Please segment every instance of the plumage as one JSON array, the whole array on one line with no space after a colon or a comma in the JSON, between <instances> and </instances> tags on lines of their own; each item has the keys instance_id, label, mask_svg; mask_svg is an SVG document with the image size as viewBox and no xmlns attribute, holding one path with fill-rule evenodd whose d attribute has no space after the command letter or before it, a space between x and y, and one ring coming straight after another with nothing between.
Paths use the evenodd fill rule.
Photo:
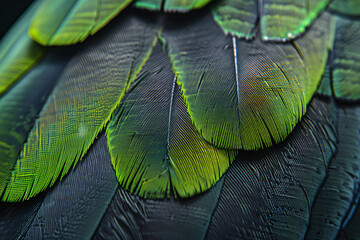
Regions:
<instances>
[{"instance_id":1,"label":"plumage","mask_svg":"<svg viewBox=\"0 0 360 240\"><path fill-rule=\"evenodd\" d=\"M220 25L226 34L231 33L229 34L235 35L240 38L251 39L255 37L256 23L258 16L259 11L257 2L249 0L237 0L233 1L229 0L222 0L221 3L214 6L213 11L215 21Z\"/></svg>"},{"instance_id":2,"label":"plumage","mask_svg":"<svg viewBox=\"0 0 360 240\"><path fill-rule=\"evenodd\" d=\"M330 162L327 175L321 190L318 194L316 202L312 210L311 221L307 234L308 238L313 238L322 239L326 238L335 239L340 230L346 227L347 223L347 218L350 217L353 206L357 200L359 194L358 187L360 176L359 170L360 168L360 142L359 133L360 127L358 119L360 111L358 107L349 107L345 108L342 106L338 112L338 121L343 124L338 124L338 149L337 153Z\"/></svg>"},{"instance_id":3,"label":"plumage","mask_svg":"<svg viewBox=\"0 0 360 240\"><path fill-rule=\"evenodd\" d=\"M57 179L61 179L85 154L98 134L108 122L112 113L121 99L127 87L131 82L145 60L148 56L156 38L156 28L150 28L151 24L141 24L135 16L117 25L117 29L93 39L84 45L82 50L72 58L60 77L56 86L46 102L34 124L22 149L3 195L3 199L9 201L17 201L30 198L48 187L53 185ZM132 33L124 36L123 31ZM66 135L62 130L66 128ZM112 54L115 58L109 58Z\"/></svg>"},{"instance_id":4,"label":"plumage","mask_svg":"<svg viewBox=\"0 0 360 240\"><path fill-rule=\"evenodd\" d=\"M360 77L357 67L359 14L355 0L338 1L322 0L311 1L299 0L224 0L220 1L196 0L187 1L125 0L85 0L57 1L38 0L0 41L0 237L7 239L353 239L359 238L360 160L358 154L359 135L358 88Z\"/></svg>"},{"instance_id":5,"label":"plumage","mask_svg":"<svg viewBox=\"0 0 360 240\"><path fill-rule=\"evenodd\" d=\"M306 110L306 105L311 98L320 80L326 61L330 38L328 29L331 21L328 15L323 15L305 35L292 43L265 43L258 39L249 42L224 35L217 29L209 14L204 13L198 20L185 28L175 27L181 25L178 21L164 30L164 37L169 47L169 52L172 63L189 108L189 112L197 128L206 140L218 147L223 148L252 150L270 146L283 140L292 130ZM309 39L313 39L310 45Z\"/></svg>"},{"instance_id":6,"label":"plumage","mask_svg":"<svg viewBox=\"0 0 360 240\"><path fill-rule=\"evenodd\" d=\"M317 94L328 97L331 97L332 95L332 80L331 82L332 74L331 64L332 62L332 55L333 54L329 53L325 68L324 73L321 80L320 84L317 90Z\"/></svg>"},{"instance_id":7,"label":"plumage","mask_svg":"<svg viewBox=\"0 0 360 240\"><path fill-rule=\"evenodd\" d=\"M171 11L186 12L190 10L200 8L204 6L210 2L210 0L139 0L135 2L135 6L141 8L143 8L151 10L158 10Z\"/></svg>"},{"instance_id":8,"label":"plumage","mask_svg":"<svg viewBox=\"0 0 360 240\"><path fill-rule=\"evenodd\" d=\"M360 12L360 2L357 0L333 0L331 4L329 5L329 9L335 12L346 15L355 16L359 16Z\"/></svg>"},{"instance_id":9,"label":"plumage","mask_svg":"<svg viewBox=\"0 0 360 240\"><path fill-rule=\"evenodd\" d=\"M33 69L23 77L22 81L15 85L0 101L0 106L1 110L0 115L0 159L2 160L0 163L0 192L3 193L9 180L12 176L12 171L16 163L19 152L22 148L27 139L28 133L32 128L34 123L34 119L38 116L46 100L57 83L57 76L61 73L69 59L70 49L64 50L63 48L61 54L57 49L51 53L40 62L37 67ZM30 92L29 89L35 89Z\"/></svg>"},{"instance_id":10,"label":"plumage","mask_svg":"<svg viewBox=\"0 0 360 240\"><path fill-rule=\"evenodd\" d=\"M358 205L357 206L355 205L353 209L352 213L349 219L348 223L338 236L339 236L339 239L359 239L360 237L360 232L358 228L360 221L360 208L358 207L359 205L359 197L355 200L358 200L354 203Z\"/></svg>"},{"instance_id":11,"label":"plumage","mask_svg":"<svg viewBox=\"0 0 360 240\"><path fill-rule=\"evenodd\" d=\"M103 0L99 1L87 0L59 0L59 1L43 0L34 15L29 26L29 36L37 42L43 45L63 45L74 44L85 40L90 35L94 34L112 19L132 1L130 0Z\"/></svg>"},{"instance_id":12,"label":"plumage","mask_svg":"<svg viewBox=\"0 0 360 240\"><path fill-rule=\"evenodd\" d=\"M38 7L39 3L34 3L17 21L5 36L1 39L0 46L0 96L4 95L5 92L23 75L35 64L37 63L44 53L45 49L37 43L31 40L27 33L30 19L33 17L34 13Z\"/></svg>"},{"instance_id":13,"label":"plumage","mask_svg":"<svg viewBox=\"0 0 360 240\"><path fill-rule=\"evenodd\" d=\"M212 218L212 223L208 231L208 239L302 239L305 235L309 219L309 209L313 206L317 191L321 186L326 174L326 166L336 151L336 129L337 117L334 105L314 98L308 109L308 113L290 135L287 141L271 148L267 151L245 152L240 152L237 159L227 173L218 205ZM321 115L317 114L320 108Z\"/></svg>"},{"instance_id":14,"label":"plumage","mask_svg":"<svg viewBox=\"0 0 360 240\"><path fill-rule=\"evenodd\" d=\"M186 109L185 103L171 68L170 60L159 44L154 49L147 63L135 81L130 87L127 94L116 111L107 128L108 143L113 165L121 185L138 195L149 198L163 198L170 195L171 190L176 196L185 197L190 196L208 189L216 183L234 159L235 152L217 148L205 141L194 126Z\"/></svg>"},{"instance_id":15,"label":"plumage","mask_svg":"<svg viewBox=\"0 0 360 240\"><path fill-rule=\"evenodd\" d=\"M181 201L176 201L172 196L170 199L158 200L149 199L145 200L136 196L130 194L122 188L119 188L93 237L93 239L153 239L205 239L213 212L217 206L223 184L223 177L216 185L216 186L205 193L193 199L184 199Z\"/></svg>"},{"instance_id":16,"label":"plumage","mask_svg":"<svg viewBox=\"0 0 360 240\"><path fill-rule=\"evenodd\" d=\"M359 80L360 66L360 52L359 48L360 40L360 20L351 20L338 16L336 19L336 30L333 55L332 69L334 94L337 98L355 101L360 99L360 84Z\"/></svg>"},{"instance_id":17,"label":"plumage","mask_svg":"<svg viewBox=\"0 0 360 240\"><path fill-rule=\"evenodd\" d=\"M305 31L305 28L311 24L325 8L329 4L330 0L310 0L312 1L304 0L262 0L261 19L261 30L263 39L283 40L295 38Z\"/></svg>"},{"instance_id":18,"label":"plumage","mask_svg":"<svg viewBox=\"0 0 360 240\"><path fill-rule=\"evenodd\" d=\"M44 198L39 200L41 204L33 220L26 233L21 238L26 239L90 239L97 226L101 220L118 186L115 175L111 166L109 159L109 155L104 134L101 134L92 147L86 157L87 161L81 162L77 168L70 172L66 179L60 182L54 190Z\"/></svg>"}]
</instances>

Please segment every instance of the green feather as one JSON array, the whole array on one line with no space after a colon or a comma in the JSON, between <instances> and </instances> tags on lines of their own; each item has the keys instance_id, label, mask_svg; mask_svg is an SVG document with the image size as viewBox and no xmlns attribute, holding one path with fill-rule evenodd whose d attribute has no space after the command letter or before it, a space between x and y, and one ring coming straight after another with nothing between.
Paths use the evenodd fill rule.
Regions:
<instances>
[{"instance_id":1,"label":"green feather","mask_svg":"<svg viewBox=\"0 0 360 240\"><path fill-rule=\"evenodd\" d=\"M315 22L314 26L301 38L292 43L265 43L258 39L248 42L225 36L209 16L201 16L198 20L191 19L192 24L180 29L172 27L171 23L164 31L164 36L169 47L170 57L187 103L191 117L197 128L205 139L218 147L234 149L257 149L269 146L274 142L280 142L289 134L305 112L307 104L316 90L325 67L330 38L328 29L331 21L329 15L325 14L322 18ZM174 25L181 24L175 21Z\"/></svg>"},{"instance_id":2,"label":"green feather","mask_svg":"<svg viewBox=\"0 0 360 240\"><path fill-rule=\"evenodd\" d=\"M323 76L321 82L317 91L317 93L323 96L328 96L326 97L332 96L331 76L331 60L332 56L329 54L327 62Z\"/></svg>"},{"instance_id":3,"label":"green feather","mask_svg":"<svg viewBox=\"0 0 360 240\"><path fill-rule=\"evenodd\" d=\"M333 0L329 7L329 9L335 12L342 14L353 16L359 16L360 14L360 1L358 0Z\"/></svg>"},{"instance_id":4,"label":"green feather","mask_svg":"<svg viewBox=\"0 0 360 240\"><path fill-rule=\"evenodd\" d=\"M20 150L26 140L27 136L33 125L36 117L39 113L47 98L56 83L59 74L64 67L69 58L58 53L59 54L51 54L42 61L39 65L34 68L18 83L0 99L0 156L0 195L4 190L14 167Z\"/></svg>"},{"instance_id":5,"label":"green feather","mask_svg":"<svg viewBox=\"0 0 360 240\"><path fill-rule=\"evenodd\" d=\"M169 195L171 187L176 196L187 197L208 189L215 184L226 170L234 157L234 153L215 148L204 140L193 125L178 87L175 82L174 75L171 69L170 61L159 45L155 49L141 73L118 108L107 129L108 143L113 165L116 171L119 182L123 187L144 197L151 198L162 198Z\"/></svg>"},{"instance_id":6,"label":"green feather","mask_svg":"<svg viewBox=\"0 0 360 240\"><path fill-rule=\"evenodd\" d=\"M31 23L29 30L29 34L34 40L43 45L63 45L74 44L85 40L90 35L94 34L112 19L123 9L133 1L131 0L104 0L100 1L96 0L59 0L55 1L51 0L43 0Z\"/></svg>"},{"instance_id":7,"label":"green feather","mask_svg":"<svg viewBox=\"0 0 360 240\"><path fill-rule=\"evenodd\" d=\"M292 39L304 32L306 27L310 26L310 25L326 7L331 0L263 0L262 12L261 21L261 31L263 39L280 40Z\"/></svg>"},{"instance_id":8,"label":"green feather","mask_svg":"<svg viewBox=\"0 0 360 240\"><path fill-rule=\"evenodd\" d=\"M334 33L335 26L334 19L329 13L324 12L319 20L314 23L311 29L308 30L304 36L299 38L292 43L298 52L301 57L302 57L309 75L309 78L307 82L308 95L309 97L307 103L311 100L312 96L317 89L320 83L322 77L325 71L327 61L328 57L328 51L332 48Z\"/></svg>"},{"instance_id":9,"label":"green feather","mask_svg":"<svg viewBox=\"0 0 360 240\"><path fill-rule=\"evenodd\" d=\"M360 100L360 28L360 21L352 19L352 20L340 17L336 17L336 31L334 44L333 75L333 87L335 96L339 99L355 101Z\"/></svg>"},{"instance_id":10,"label":"green feather","mask_svg":"<svg viewBox=\"0 0 360 240\"><path fill-rule=\"evenodd\" d=\"M222 27L223 31L227 34L229 33L238 37L248 39L255 37L255 29L256 23L258 16L258 5L256 1L250 0L234 0L236 1L228 0L222 0L220 3L213 7L213 12L214 18L218 24Z\"/></svg>"},{"instance_id":11,"label":"green feather","mask_svg":"<svg viewBox=\"0 0 360 240\"><path fill-rule=\"evenodd\" d=\"M48 99L33 127L28 137L5 190L3 200L10 201L16 201L30 198L55 183L57 179L61 179L85 154L98 134L102 130L121 99L127 87L132 81L148 57L156 39L159 31L157 27L151 24L151 19L147 19L146 23L137 17L126 15L122 22L116 22L101 35L92 39L83 45L83 49L69 62L53 92Z\"/></svg>"},{"instance_id":12,"label":"green feather","mask_svg":"<svg viewBox=\"0 0 360 240\"><path fill-rule=\"evenodd\" d=\"M15 82L35 64L39 61L45 50L44 48L29 38L27 33L27 29L34 14L39 5L39 1L35 2L15 24L7 34L3 38L0 43L0 95L4 94Z\"/></svg>"},{"instance_id":13,"label":"green feather","mask_svg":"<svg viewBox=\"0 0 360 240\"><path fill-rule=\"evenodd\" d=\"M135 2L135 6L139 8L144 8L152 10L160 10L163 2L163 0L138 0L136 1Z\"/></svg>"},{"instance_id":14,"label":"green feather","mask_svg":"<svg viewBox=\"0 0 360 240\"><path fill-rule=\"evenodd\" d=\"M188 11L192 9L200 8L204 6L210 2L212 0L137 0L135 3L136 7L143 8L145 8L153 10L161 10L162 6L165 11L178 11L183 12Z\"/></svg>"}]
</instances>

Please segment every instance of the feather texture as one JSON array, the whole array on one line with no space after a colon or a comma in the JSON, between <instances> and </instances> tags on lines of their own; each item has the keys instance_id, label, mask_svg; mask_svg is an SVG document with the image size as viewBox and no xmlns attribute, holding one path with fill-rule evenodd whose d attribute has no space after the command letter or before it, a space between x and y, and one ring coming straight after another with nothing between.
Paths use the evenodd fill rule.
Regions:
<instances>
[{"instance_id":1,"label":"feather texture","mask_svg":"<svg viewBox=\"0 0 360 240\"><path fill-rule=\"evenodd\" d=\"M29 22L32 18L39 5L39 1L33 3L20 19L15 24L5 36L1 39L0 46L0 96L4 94L13 84L35 64L38 62L45 52L44 48L30 39L27 34L27 29L29 25Z\"/></svg>"},{"instance_id":2,"label":"feather texture","mask_svg":"<svg viewBox=\"0 0 360 240\"><path fill-rule=\"evenodd\" d=\"M311 222L307 234L307 239L335 239L344 224L347 217L351 211L352 205L355 201L359 193L360 171L360 138L359 134L360 128L359 120L360 116L360 112L358 107L344 108L339 109L338 126L338 152L334 158L330 163L326 179L321 190L318 194L311 213Z\"/></svg>"},{"instance_id":3,"label":"feather texture","mask_svg":"<svg viewBox=\"0 0 360 240\"><path fill-rule=\"evenodd\" d=\"M164 31L164 36L168 44L170 56L176 75L184 93L191 117L196 127L206 140L218 147L236 149L257 149L270 146L283 140L292 130L306 110L306 105L310 100L318 85L326 64L327 54L330 43L330 34L328 30L330 23L330 15L324 14L305 35L292 43L265 43L258 39L248 42L225 36L215 25L210 15L206 13L197 18L191 15L191 23L182 27L175 27L181 25L175 18Z\"/></svg>"},{"instance_id":4,"label":"feather texture","mask_svg":"<svg viewBox=\"0 0 360 240\"><path fill-rule=\"evenodd\" d=\"M70 51L74 53L74 49L61 49L61 51L53 51L46 57L33 69L26 75L9 91L0 99L0 159L0 194L1 196L11 176L12 171L16 163L17 158L20 151L27 138L28 134L45 102L50 93L56 84L59 75L64 68L69 59Z\"/></svg>"},{"instance_id":5,"label":"feather texture","mask_svg":"<svg viewBox=\"0 0 360 240\"><path fill-rule=\"evenodd\" d=\"M360 99L360 47L359 49L360 41L360 20L347 19L339 16L336 19L336 29L334 45L334 51L332 79L334 92L335 96L340 99L346 100L355 101Z\"/></svg>"},{"instance_id":6,"label":"feather texture","mask_svg":"<svg viewBox=\"0 0 360 240\"><path fill-rule=\"evenodd\" d=\"M29 34L34 40L43 45L63 45L74 44L82 41L90 35L92 35L105 25L132 1L132 0L59 0L55 1L49 0L43 0L32 21L29 30Z\"/></svg>"},{"instance_id":7,"label":"feather texture","mask_svg":"<svg viewBox=\"0 0 360 240\"><path fill-rule=\"evenodd\" d=\"M33 221L35 216L39 210L39 208L44 198L45 194L41 194L36 197L28 201L23 202L19 203L8 203L0 202L0 233L2 239L12 240L21 239L25 235Z\"/></svg>"},{"instance_id":8,"label":"feather texture","mask_svg":"<svg viewBox=\"0 0 360 240\"><path fill-rule=\"evenodd\" d=\"M352 16L359 16L360 14L360 2L357 0L333 0L329 7L329 9L337 13L339 13Z\"/></svg>"},{"instance_id":9,"label":"feather texture","mask_svg":"<svg viewBox=\"0 0 360 240\"><path fill-rule=\"evenodd\" d=\"M212 0L136 0L135 5L140 8L146 8L152 10L176 11L182 12L186 12L190 10L200 8L204 6L210 2Z\"/></svg>"},{"instance_id":10,"label":"feather texture","mask_svg":"<svg viewBox=\"0 0 360 240\"><path fill-rule=\"evenodd\" d=\"M338 239L346 239L355 240L360 238L360 231L359 227L360 221L360 202L358 197L357 202L357 206L355 206L353 215L348 224L342 230L338 236Z\"/></svg>"},{"instance_id":11,"label":"feather texture","mask_svg":"<svg viewBox=\"0 0 360 240\"><path fill-rule=\"evenodd\" d=\"M336 129L337 119L335 106L331 103L327 103L322 100L314 99L310 105L307 113L304 118L284 142L262 151L250 152L241 151L236 160L225 175L224 185L207 234L207 239L299 239L304 238L310 217L310 211L313 205L316 194L326 176L327 165L336 151Z\"/></svg>"},{"instance_id":12,"label":"feather texture","mask_svg":"<svg viewBox=\"0 0 360 240\"><path fill-rule=\"evenodd\" d=\"M5 239L90 239L100 221L118 186L115 174L112 167L104 134L100 134L99 138L95 140L94 144L86 155L81 163L60 182L55 185L50 194L41 194L29 200L22 203L0 203L0 235Z\"/></svg>"},{"instance_id":13,"label":"feather texture","mask_svg":"<svg viewBox=\"0 0 360 240\"><path fill-rule=\"evenodd\" d=\"M331 67L332 59L332 54L329 54L324 73L320 84L316 92L322 96L328 97L332 96L332 84L331 80L332 76L332 71Z\"/></svg>"},{"instance_id":14,"label":"feather texture","mask_svg":"<svg viewBox=\"0 0 360 240\"><path fill-rule=\"evenodd\" d=\"M255 36L255 30L256 22L258 18L258 6L257 1L249 0L238 0L234 1L230 0L223 0L213 8L213 14L216 21L222 28L226 34L231 33L229 34L235 35L240 38L251 39Z\"/></svg>"},{"instance_id":15,"label":"feather texture","mask_svg":"<svg viewBox=\"0 0 360 240\"><path fill-rule=\"evenodd\" d=\"M61 179L84 155L91 145L98 133L102 130L124 94L126 87L130 84L149 55L157 35L158 29L150 22L140 21L138 16L133 15L116 24L106 32L86 43L78 54L74 56L66 68L53 92L48 99L33 127L18 159L4 194L4 200L11 201L16 201L33 196L54 184L57 179Z\"/></svg>"},{"instance_id":16,"label":"feather texture","mask_svg":"<svg viewBox=\"0 0 360 240\"><path fill-rule=\"evenodd\" d=\"M33 198L23 203L0 203L0 238L11 239L173 239L274 239L359 238L360 165L358 156L359 122L358 102L347 103L350 97L331 96L349 79L348 75L340 81L336 71L352 69L355 80L357 73L355 40L341 28L353 29L353 24L337 23L338 35L334 38L331 18L326 12L317 20L322 11L322 1L256 1L243 12L237 12L244 1L235 0L237 5L221 2L189 14L150 13L134 8L125 11L99 34L68 50L50 48L49 55L25 75L38 59L26 69L21 64L9 65L3 69L19 68L21 73L3 92L0 99L0 186L6 190L1 193L2 201L14 201ZM198 128L202 124L220 135L226 133L229 123L239 126L233 133L245 138L249 149L255 149L279 142L266 149L251 151L238 150L239 156L223 177L219 179L232 160L229 150L216 148L212 135L205 140L206 128ZM285 19L285 14L294 15L298 22L279 22L278 36L263 42L262 21L266 17ZM3 56L15 49L22 31L15 31L4 39L9 40L0 51ZM99 19L111 17L117 12L110 1L102 0L95 4L108 2L110 7L96 12ZM165 172L166 188L161 196L156 192L162 185L152 178L159 170ZM321 92L328 96L311 100L327 63ZM123 175L121 188L111 165L112 160L118 177ZM157 2L160 10L175 11L165 9L166 2ZM355 93L358 80L347 86ZM340 18L356 23L355 15ZM279 37L291 28L299 32ZM242 35L254 38L250 42L237 38ZM166 197L162 199L145 199L141 196ZM38 192L52 185L51 189L34 197ZM215 121L207 116L215 111ZM252 8L259 3L258 13ZM108 139L101 132L106 128ZM328 49L333 49L332 54L327 56ZM83 19L93 19L86 14Z\"/></svg>"},{"instance_id":17,"label":"feather texture","mask_svg":"<svg viewBox=\"0 0 360 240\"><path fill-rule=\"evenodd\" d=\"M215 184L228 167L235 154L222 149L218 149L206 142L197 131L193 125L175 80L167 54L162 49L158 44L141 73L118 108L107 129L107 134L109 141L109 147L113 165L121 185L132 192L148 198L162 198L169 195L171 188L176 196L187 197L208 189Z\"/></svg>"},{"instance_id":18,"label":"feather texture","mask_svg":"<svg viewBox=\"0 0 360 240\"><path fill-rule=\"evenodd\" d=\"M101 134L81 163L78 164L77 168L66 176L63 181L59 182L54 190L44 198L27 232L23 235L23 239L90 239L94 232L110 202L118 186L118 183L110 163L110 158L104 134Z\"/></svg>"},{"instance_id":19,"label":"feather texture","mask_svg":"<svg viewBox=\"0 0 360 240\"><path fill-rule=\"evenodd\" d=\"M223 177L215 187L195 198L183 199L175 199L173 198L160 200L144 199L133 195L120 188L119 188L95 234L93 239L109 239L113 238L122 239L204 239L213 212L216 207L223 183Z\"/></svg>"},{"instance_id":20,"label":"feather texture","mask_svg":"<svg viewBox=\"0 0 360 240\"><path fill-rule=\"evenodd\" d=\"M280 40L292 39L305 31L305 28L309 26L325 8L331 0L262 0L261 30L263 39Z\"/></svg>"}]
</instances>

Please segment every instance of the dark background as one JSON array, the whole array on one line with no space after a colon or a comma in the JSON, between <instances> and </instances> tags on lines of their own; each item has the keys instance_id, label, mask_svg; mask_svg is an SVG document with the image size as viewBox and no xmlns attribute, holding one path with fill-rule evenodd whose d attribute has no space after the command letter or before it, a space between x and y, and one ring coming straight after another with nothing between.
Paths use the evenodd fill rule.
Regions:
<instances>
[{"instance_id":1,"label":"dark background","mask_svg":"<svg viewBox=\"0 0 360 240\"><path fill-rule=\"evenodd\" d=\"M16 20L24 11L33 1L34 0L0 0L0 40L2 37Z\"/></svg>"}]
</instances>

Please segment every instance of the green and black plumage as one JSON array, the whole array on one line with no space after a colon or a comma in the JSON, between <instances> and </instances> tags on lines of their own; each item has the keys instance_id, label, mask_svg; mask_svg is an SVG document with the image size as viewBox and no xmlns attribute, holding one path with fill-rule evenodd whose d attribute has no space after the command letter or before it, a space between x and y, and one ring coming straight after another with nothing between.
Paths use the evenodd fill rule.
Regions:
<instances>
[{"instance_id":1,"label":"green and black plumage","mask_svg":"<svg viewBox=\"0 0 360 240\"><path fill-rule=\"evenodd\" d=\"M350 237L358 235L354 227L358 212L360 165L358 149L360 140L358 106L360 90L360 76L358 64L360 20L356 1L347 1L339 8L339 1L237 0L207 1L97 0L35 1L0 42L0 194L1 198L0 233L7 238L116 239L157 239L161 238L198 239L238 238L243 239L323 238Z\"/></svg>"}]
</instances>

